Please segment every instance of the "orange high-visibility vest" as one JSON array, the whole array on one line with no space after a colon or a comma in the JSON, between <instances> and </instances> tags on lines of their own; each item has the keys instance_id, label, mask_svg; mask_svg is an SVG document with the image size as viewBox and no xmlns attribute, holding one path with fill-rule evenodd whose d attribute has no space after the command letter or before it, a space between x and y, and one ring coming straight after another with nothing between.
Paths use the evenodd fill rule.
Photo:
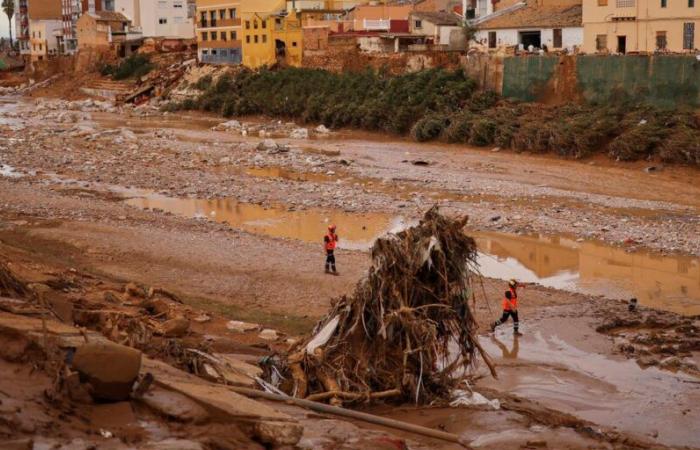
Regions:
<instances>
[{"instance_id":1,"label":"orange high-visibility vest","mask_svg":"<svg viewBox=\"0 0 700 450\"><path fill-rule=\"evenodd\" d=\"M517 297L510 299L510 300L505 297L504 296L503 303L503 310L507 311L516 310L517 310Z\"/></svg>"},{"instance_id":2,"label":"orange high-visibility vest","mask_svg":"<svg viewBox=\"0 0 700 450\"><path fill-rule=\"evenodd\" d=\"M326 250L335 250L337 244L338 238L337 234L331 233L329 232L325 237L325 246Z\"/></svg>"}]
</instances>

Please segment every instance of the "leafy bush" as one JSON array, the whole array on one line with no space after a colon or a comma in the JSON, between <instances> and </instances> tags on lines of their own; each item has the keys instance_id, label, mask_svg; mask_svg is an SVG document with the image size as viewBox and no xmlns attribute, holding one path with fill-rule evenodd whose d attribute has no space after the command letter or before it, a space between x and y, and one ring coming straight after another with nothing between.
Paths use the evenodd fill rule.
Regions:
<instances>
[{"instance_id":1,"label":"leafy bush","mask_svg":"<svg viewBox=\"0 0 700 450\"><path fill-rule=\"evenodd\" d=\"M411 134L414 139L420 142L432 140L437 138L442 134L443 130L449 126L450 120L449 116L444 114L433 113L423 117L417 122L416 122L411 131Z\"/></svg>"},{"instance_id":2,"label":"leafy bush","mask_svg":"<svg viewBox=\"0 0 700 450\"><path fill-rule=\"evenodd\" d=\"M469 144L477 146L485 146L493 144L496 130L496 123L488 117L482 117L473 122L470 135L468 142Z\"/></svg>"},{"instance_id":3,"label":"leafy bush","mask_svg":"<svg viewBox=\"0 0 700 450\"><path fill-rule=\"evenodd\" d=\"M192 85L193 88L198 90L203 91L207 89L211 86L213 80L211 75L205 75Z\"/></svg>"},{"instance_id":4,"label":"leafy bush","mask_svg":"<svg viewBox=\"0 0 700 450\"><path fill-rule=\"evenodd\" d=\"M700 165L700 124L692 111L665 111L636 103L628 96L621 96L606 104L567 104L556 106L512 102L501 99L494 92L477 92L473 81L462 72L433 69L391 77L385 70L338 74L316 69L288 68L276 71L265 69L255 72L245 69L219 77L215 82L206 76L194 85L203 92L195 101L188 101L168 108L199 109L218 113L227 117L260 114L324 124L333 128L350 127L389 132L402 135L409 134L417 141L440 139L450 142L481 146L493 145L520 151L551 152L567 158L584 158L595 153L608 153L611 157L624 160L658 157L666 161ZM114 72L124 73L139 65L127 59Z\"/></svg>"},{"instance_id":5,"label":"leafy bush","mask_svg":"<svg viewBox=\"0 0 700 450\"><path fill-rule=\"evenodd\" d=\"M143 76L153 70L154 66L147 55L138 54L134 54L124 59L117 66L106 64L100 68L100 73L104 76L110 76L116 80L122 80L130 78L138 78Z\"/></svg>"}]
</instances>

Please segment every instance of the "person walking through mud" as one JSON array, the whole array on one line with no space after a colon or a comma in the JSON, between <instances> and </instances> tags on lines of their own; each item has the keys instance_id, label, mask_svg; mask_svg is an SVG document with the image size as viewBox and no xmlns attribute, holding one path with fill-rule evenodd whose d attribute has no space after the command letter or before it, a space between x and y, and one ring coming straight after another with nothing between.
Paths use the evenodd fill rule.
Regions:
<instances>
[{"instance_id":1,"label":"person walking through mud","mask_svg":"<svg viewBox=\"0 0 700 450\"><path fill-rule=\"evenodd\" d=\"M504 292L505 296L503 300L503 313L500 319L493 323L491 327L491 331L494 332L497 326L507 322L508 318L512 317L514 324L514 333L517 337L522 335L519 331L519 320L517 306L517 296L513 296L513 294L511 290Z\"/></svg>"},{"instance_id":2,"label":"person walking through mud","mask_svg":"<svg viewBox=\"0 0 700 450\"><path fill-rule=\"evenodd\" d=\"M326 254L325 273L331 273L335 275L338 275L336 268L336 263L334 253L338 240L338 236L336 233L336 225L328 225L328 233L324 237L324 243Z\"/></svg>"}]
</instances>

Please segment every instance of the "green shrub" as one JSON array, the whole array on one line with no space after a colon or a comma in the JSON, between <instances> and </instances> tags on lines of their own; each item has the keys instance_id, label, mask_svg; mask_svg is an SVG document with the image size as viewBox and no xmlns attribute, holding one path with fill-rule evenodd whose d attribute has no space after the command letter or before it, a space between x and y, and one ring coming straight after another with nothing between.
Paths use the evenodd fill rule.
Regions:
<instances>
[{"instance_id":1,"label":"green shrub","mask_svg":"<svg viewBox=\"0 0 700 450\"><path fill-rule=\"evenodd\" d=\"M482 117L475 120L472 125L470 136L468 142L469 144L477 146L486 146L494 143L496 128L496 123L491 119L486 117Z\"/></svg>"},{"instance_id":2,"label":"green shrub","mask_svg":"<svg viewBox=\"0 0 700 450\"><path fill-rule=\"evenodd\" d=\"M205 76L194 86L202 92L196 101L186 101L172 108L197 109L214 112L225 116L262 115L291 118L312 123L320 122L332 128L352 127L412 136L416 141L425 141L439 138L449 142L483 146L494 145L521 151L552 152L568 158L583 158L598 152L607 152L611 157L625 160L660 158L665 161L700 165L698 145L700 126L692 111L664 111L636 103L628 96L620 95L606 104L567 104L556 106L512 102L501 99L494 92L477 92L475 84L460 70L431 69L392 77L386 70L368 70L358 73L333 73L318 69L288 68L273 71L265 68L258 71L243 69L219 77L216 81ZM137 73L149 62L125 59L118 68L104 68L108 73Z\"/></svg>"},{"instance_id":3,"label":"green shrub","mask_svg":"<svg viewBox=\"0 0 700 450\"><path fill-rule=\"evenodd\" d=\"M122 60L117 66L105 65L101 67L100 71L102 75L111 75L114 80L122 80L132 78L140 78L153 70L154 66L147 55L138 54L134 54Z\"/></svg>"},{"instance_id":4,"label":"green shrub","mask_svg":"<svg viewBox=\"0 0 700 450\"><path fill-rule=\"evenodd\" d=\"M472 125L475 119L474 115L468 111L463 112L455 115L451 118L449 126L443 131L443 139L451 143L467 143L470 137Z\"/></svg>"},{"instance_id":5,"label":"green shrub","mask_svg":"<svg viewBox=\"0 0 700 450\"><path fill-rule=\"evenodd\" d=\"M449 125L450 123L450 118L448 115L436 113L432 113L425 116L416 122L412 128L411 134L414 139L420 142L432 140L438 138Z\"/></svg>"},{"instance_id":6,"label":"green shrub","mask_svg":"<svg viewBox=\"0 0 700 450\"><path fill-rule=\"evenodd\" d=\"M193 88L201 91L205 91L207 89L211 86L213 80L211 75L205 75L204 77L200 78L197 82L192 85Z\"/></svg>"}]
</instances>

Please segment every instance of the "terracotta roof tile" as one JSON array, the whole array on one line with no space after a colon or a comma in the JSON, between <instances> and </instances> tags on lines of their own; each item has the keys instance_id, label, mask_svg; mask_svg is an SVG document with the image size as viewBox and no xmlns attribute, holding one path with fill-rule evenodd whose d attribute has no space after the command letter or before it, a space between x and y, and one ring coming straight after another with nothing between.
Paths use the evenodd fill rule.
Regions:
<instances>
[{"instance_id":1,"label":"terracotta roof tile","mask_svg":"<svg viewBox=\"0 0 700 450\"><path fill-rule=\"evenodd\" d=\"M409 14L413 17L432 23L436 25L459 25L461 21L459 16L451 12L412 12Z\"/></svg>"},{"instance_id":2,"label":"terracotta roof tile","mask_svg":"<svg viewBox=\"0 0 700 450\"><path fill-rule=\"evenodd\" d=\"M501 29L524 28L549 28L582 27L582 5L541 6L527 5L527 6L491 19L485 21L477 25L477 29Z\"/></svg>"},{"instance_id":3,"label":"terracotta roof tile","mask_svg":"<svg viewBox=\"0 0 700 450\"><path fill-rule=\"evenodd\" d=\"M99 20L106 21L110 21L129 22L129 19L121 13L117 12L109 11L95 11L94 16Z\"/></svg>"}]
</instances>

